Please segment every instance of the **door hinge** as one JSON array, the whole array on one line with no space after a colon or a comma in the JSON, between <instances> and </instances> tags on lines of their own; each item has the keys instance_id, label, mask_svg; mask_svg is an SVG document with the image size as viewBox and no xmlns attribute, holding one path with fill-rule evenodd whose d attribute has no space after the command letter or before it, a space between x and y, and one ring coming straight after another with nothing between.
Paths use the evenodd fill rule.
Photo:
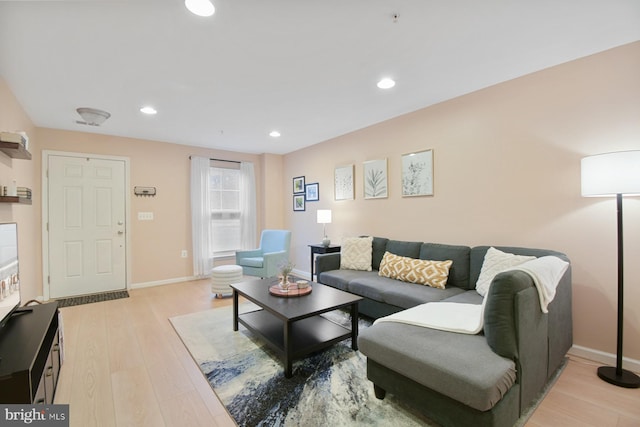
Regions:
<instances>
[{"instance_id":1,"label":"door hinge","mask_svg":"<svg viewBox=\"0 0 640 427\"><path fill-rule=\"evenodd\" d=\"M50 276L48 276L47 279L47 283L50 284Z\"/></svg>"},{"instance_id":2,"label":"door hinge","mask_svg":"<svg viewBox=\"0 0 640 427\"><path fill-rule=\"evenodd\" d=\"M49 224L47 221L46 226L46 230L48 233L49 229Z\"/></svg>"}]
</instances>

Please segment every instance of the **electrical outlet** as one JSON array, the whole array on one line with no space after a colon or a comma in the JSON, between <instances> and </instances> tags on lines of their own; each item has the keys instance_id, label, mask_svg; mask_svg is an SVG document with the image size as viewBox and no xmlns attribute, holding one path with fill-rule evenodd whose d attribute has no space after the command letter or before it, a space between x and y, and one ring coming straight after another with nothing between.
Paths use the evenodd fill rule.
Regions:
<instances>
[{"instance_id":1,"label":"electrical outlet","mask_svg":"<svg viewBox=\"0 0 640 427\"><path fill-rule=\"evenodd\" d=\"M186 249L183 249L181 252L181 256L182 258L186 258L188 257L188 253Z\"/></svg>"}]
</instances>

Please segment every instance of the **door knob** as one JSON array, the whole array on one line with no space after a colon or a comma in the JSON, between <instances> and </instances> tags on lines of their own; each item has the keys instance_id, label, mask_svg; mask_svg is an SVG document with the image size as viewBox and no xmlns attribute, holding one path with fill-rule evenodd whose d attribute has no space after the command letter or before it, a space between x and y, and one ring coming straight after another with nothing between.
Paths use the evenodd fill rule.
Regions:
<instances>
[{"instance_id":1,"label":"door knob","mask_svg":"<svg viewBox=\"0 0 640 427\"><path fill-rule=\"evenodd\" d=\"M121 235L125 233L121 230L119 231L118 232L119 235Z\"/></svg>"}]
</instances>

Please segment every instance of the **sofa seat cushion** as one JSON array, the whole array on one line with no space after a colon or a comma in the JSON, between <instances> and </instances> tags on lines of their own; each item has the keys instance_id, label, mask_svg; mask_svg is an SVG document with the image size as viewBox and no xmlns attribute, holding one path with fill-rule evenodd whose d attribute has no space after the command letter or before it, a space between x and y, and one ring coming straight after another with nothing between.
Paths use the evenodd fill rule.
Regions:
<instances>
[{"instance_id":1,"label":"sofa seat cushion","mask_svg":"<svg viewBox=\"0 0 640 427\"><path fill-rule=\"evenodd\" d=\"M484 298L474 290L469 290L464 292L457 294L442 301L449 302L468 304L475 304L479 305L483 303Z\"/></svg>"},{"instance_id":2,"label":"sofa seat cushion","mask_svg":"<svg viewBox=\"0 0 640 427\"><path fill-rule=\"evenodd\" d=\"M352 280L363 275L370 274L373 272L368 272L352 270L329 270L331 271L321 272L317 280L321 283L325 284L344 291L348 291L348 283Z\"/></svg>"},{"instance_id":3,"label":"sofa seat cushion","mask_svg":"<svg viewBox=\"0 0 640 427\"><path fill-rule=\"evenodd\" d=\"M242 258L241 261L243 266L252 267L259 267L257 268L263 267L264 262L264 258L262 257L248 257L246 258Z\"/></svg>"},{"instance_id":4,"label":"sofa seat cushion","mask_svg":"<svg viewBox=\"0 0 640 427\"><path fill-rule=\"evenodd\" d=\"M362 353L376 362L439 393L480 411L487 411L495 406L516 382L516 369L514 361L502 357L493 352L482 335L470 335L447 332L399 323L383 322L362 330L358 338L359 349Z\"/></svg>"},{"instance_id":5,"label":"sofa seat cushion","mask_svg":"<svg viewBox=\"0 0 640 427\"><path fill-rule=\"evenodd\" d=\"M378 276L378 271L374 271L368 272L359 272L362 273L352 278L349 282L347 290L352 293L380 302L386 302L383 298L384 293L400 282L396 280Z\"/></svg>"},{"instance_id":6,"label":"sofa seat cushion","mask_svg":"<svg viewBox=\"0 0 640 427\"><path fill-rule=\"evenodd\" d=\"M376 301L403 308L410 308L423 303L439 301L453 296L459 293L463 293L466 291L455 287L443 289L443 290L417 284L407 283L397 280L379 276L377 271L362 273L349 280L347 291Z\"/></svg>"},{"instance_id":7,"label":"sofa seat cushion","mask_svg":"<svg viewBox=\"0 0 640 427\"><path fill-rule=\"evenodd\" d=\"M465 291L459 288L454 287L442 289L439 289L426 286L396 281L396 286L385 291L383 298L383 302L396 306L405 308L409 308L429 302L438 302L452 297Z\"/></svg>"}]
</instances>

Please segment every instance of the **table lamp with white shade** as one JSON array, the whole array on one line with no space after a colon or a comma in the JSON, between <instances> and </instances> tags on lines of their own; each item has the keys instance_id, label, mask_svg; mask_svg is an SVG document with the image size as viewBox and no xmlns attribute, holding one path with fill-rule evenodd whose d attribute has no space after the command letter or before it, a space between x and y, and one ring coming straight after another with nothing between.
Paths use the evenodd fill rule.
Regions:
<instances>
[{"instance_id":1,"label":"table lamp with white shade","mask_svg":"<svg viewBox=\"0 0 640 427\"><path fill-rule=\"evenodd\" d=\"M597 197L615 196L617 201L617 239L618 273L617 336L617 354L615 367L607 366L599 367L597 371L599 377L605 381L618 386L629 388L640 388L640 377L634 373L622 368L623 354L623 313L624 309L623 268L624 263L623 248L623 228L622 224L623 214L622 196L640 196L640 150L600 154L583 158L581 162L581 177L582 195Z\"/></svg>"},{"instance_id":2,"label":"table lamp with white shade","mask_svg":"<svg viewBox=\"0 0 640 427\"><path fill-rule=\"evenodd\" d=\"M331 244L330 240L327 236L326 231L326 224L332 222L332 210L317 209L317 223L323 224L323 236L322 245L327 247Z\"/></svg>"}]
</instances>

